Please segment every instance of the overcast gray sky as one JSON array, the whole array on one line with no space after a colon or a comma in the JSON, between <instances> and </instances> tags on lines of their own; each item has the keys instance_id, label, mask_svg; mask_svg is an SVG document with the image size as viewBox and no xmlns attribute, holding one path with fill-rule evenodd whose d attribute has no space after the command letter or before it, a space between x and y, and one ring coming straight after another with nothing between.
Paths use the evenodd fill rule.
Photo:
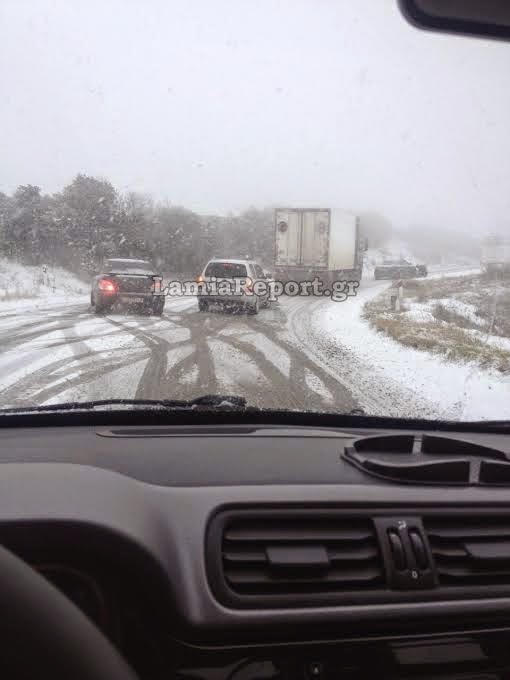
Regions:
<instances>
[{"instance_id":1,"label":"overcast gray sky","mask_svg":"<svg viewBox=\"0 0 510 680\"><path fill-rule=\"evenodd\" d=\"M109 178L119 190L137 189L202 212L221 212L277 203L319 205L382 213L398 227L428 224L477 231L510 229L510 44L425 33L412 29L400 15L393 0L1 0L0 13L0 190L10 192L19 184L33 183L49 193L61 189L78 171Z\"/></svg>"}]
</instances>

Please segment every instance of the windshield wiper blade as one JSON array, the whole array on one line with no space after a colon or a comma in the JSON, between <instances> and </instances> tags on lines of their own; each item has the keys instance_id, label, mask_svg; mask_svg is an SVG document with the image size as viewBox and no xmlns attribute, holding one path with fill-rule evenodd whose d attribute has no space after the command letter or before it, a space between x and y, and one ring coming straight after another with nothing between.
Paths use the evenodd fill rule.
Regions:
<instances>
[{"instance_id":1,"label":"windshield wiper blade","mask_svg":"<svg viewBox=\"0 0 510 680\"><path fill-rule=\"evenodd\" d=\"M247 405L247 401L245 397L233 395L219 395L213 394L211 395L205 395L192 399L187 402L191 407L216 408L233 408L244 409Z\"/></svg>"},{"instance_id":2,"label":"windshield wiper blade","mask_svg":"<svg viewBox=\"0 0 510 680\"><path fill-rule=\"evenodd\" d=\"M244 397L229 395L203 395L190 400L157 399L107 399L78 402L66 402L46 405L8 408L0 410L0 415L29 412L55 412L107 410L117 407L128 407L140 410L211 410L245 410L247 406L247 401Z\"/></svg>"}]
</instances>

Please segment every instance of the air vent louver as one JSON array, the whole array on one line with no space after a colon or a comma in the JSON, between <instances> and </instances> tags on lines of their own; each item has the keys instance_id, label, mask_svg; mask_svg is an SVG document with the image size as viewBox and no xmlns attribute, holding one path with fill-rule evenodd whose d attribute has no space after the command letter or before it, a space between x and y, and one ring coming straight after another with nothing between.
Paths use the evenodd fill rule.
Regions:
<instances>
[{"instance_id":1,"label":"air vent louver","mask_svg":"<svg viewBox=\"0 0 510 680\"><path fill-rule=\"evenodd\" d=\"M487 515L475 517L458 515L447 517L425 517L423 521L436 566L440 586L447 587L510 585L510 516L498 515Z\"/></svg>"},{"instance_id":2,"label":"air vent louver","mask_svg":"<svg viewBox=\"0 0 510 680\"><path fill-rule=\"evenodd\" d=\"M282 517L275 515L258 518L234 518L225 525L222 536L222 561L224 578L230 589L241 595L293 595L319 593L331 593L376 588L384 583L384 574L373 524L369 518L330 517L317 515L300 518Z\"/></svg>"}]
</instances>

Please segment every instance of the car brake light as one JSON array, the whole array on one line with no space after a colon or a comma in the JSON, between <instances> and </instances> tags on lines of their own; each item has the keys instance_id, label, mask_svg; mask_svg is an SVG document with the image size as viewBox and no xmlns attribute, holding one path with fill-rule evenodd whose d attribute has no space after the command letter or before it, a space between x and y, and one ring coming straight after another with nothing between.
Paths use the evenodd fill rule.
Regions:
<instances>
[{"instance_id":1,"label":"car brake light","mask_svg":"<svg viewBox=\"0 0 510 680\"><path fill-rule=\"evenodd\" d=\"M117 291L117 287L115 283L113 281L106 279L101 279L98 284L99 289L104 292L109 293L113 293Z\"/></svg>"},{"instance_id":2,"label":"car brake light","mask_svg":"<svg viewBox=\"0 0 510 680\"><path fill-rule=\"evenodd\" d=\"M246 280L246 288L248 291L252 291L253 289L253 283L252 279L248 277Z\"/></svg>"},{"instance_id":3,"label":"car brake light","mask_svg":"<svg viewBox=\"0 0 510 680\"><path fill-rule=\"evenodd\" d=\"M204 277L202 275L198 275L196 279L196 282L199 283L203 283L204 281Z\"/></svg>"}]
</instances>

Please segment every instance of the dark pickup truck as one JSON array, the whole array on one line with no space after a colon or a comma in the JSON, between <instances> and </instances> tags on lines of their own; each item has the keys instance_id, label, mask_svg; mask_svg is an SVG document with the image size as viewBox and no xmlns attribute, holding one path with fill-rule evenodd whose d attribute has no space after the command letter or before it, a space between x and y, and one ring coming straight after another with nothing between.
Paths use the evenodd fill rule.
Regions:
<instances>
[{"instance_id":1,"label":"dark pickup truck","mask_svg":"<svg viewBox=\"0 0 510 680\"><path fill-rule=\"evenodd\" d=\"M385 260L382 264L375 267L374 272L374 279L386 279L417 278L426 277L428 273L426 265L417 265L405 260Z\"/></svg>"},{"instance_id":2,"label":"dark pickup truck","mask_svg":"<svg viewBox=\"0 0 510 680\"><path fill-rule=\"evenodd\" d=\"M122 305L131 309L134 308L160 316L163 312L165 300L164 295L157 294L161 289L161 277L150 262L144 260L112 258L105 260L101 273L93 278L91 293L91 304L96 314L104 313L115 305Z\"/></svg>"}]
</instances>

